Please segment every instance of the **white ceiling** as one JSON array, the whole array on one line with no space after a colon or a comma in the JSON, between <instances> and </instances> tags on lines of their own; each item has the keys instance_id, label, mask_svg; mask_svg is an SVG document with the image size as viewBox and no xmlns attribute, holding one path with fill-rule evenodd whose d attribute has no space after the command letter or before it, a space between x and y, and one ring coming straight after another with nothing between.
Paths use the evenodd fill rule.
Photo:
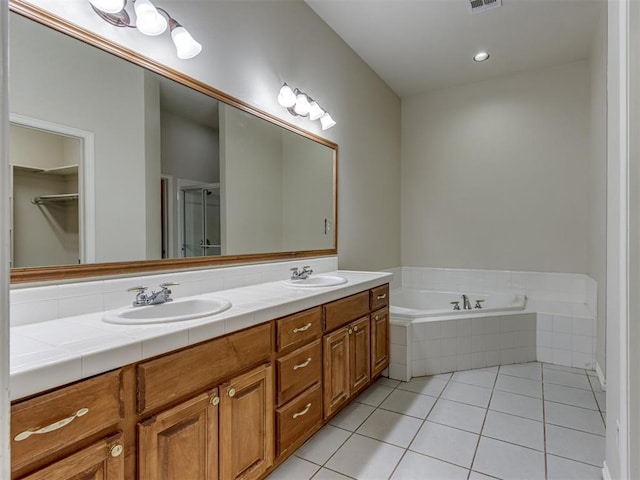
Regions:
<instances>
[{"instance_id":1,"label":"white ceiling","mask_svg":"<svg viewBox=\"0 0 640 480\"><path fill-rule=\"evenodd\" d=\"M399 96L406 96L455 85L470 83L523 71L563 64L587 58L599 16L604 10L606 0L503 0L503 6L471 15L467 6L468 0L304 0ZM489 51L492 57L485 63L475 63L471 58L479 50Z\"/></svg>"}]
</instances>

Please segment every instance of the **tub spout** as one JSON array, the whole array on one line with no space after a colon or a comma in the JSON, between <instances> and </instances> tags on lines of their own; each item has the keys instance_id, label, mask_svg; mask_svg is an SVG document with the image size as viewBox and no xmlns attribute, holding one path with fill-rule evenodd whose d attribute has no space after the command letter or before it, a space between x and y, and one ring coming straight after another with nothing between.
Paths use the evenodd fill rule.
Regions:
<instances>
[{"instance_id":1,"label":"tub spout","mask_svg":"<svg viewBox=\"0 0 640 480\"><path fill-rule=\"evenodd\" d=\"M470 301L467 295L463 293L462 298L463 304L463 308L466 310L470 310L472 309Z\"/></svg>"}]
</instances>

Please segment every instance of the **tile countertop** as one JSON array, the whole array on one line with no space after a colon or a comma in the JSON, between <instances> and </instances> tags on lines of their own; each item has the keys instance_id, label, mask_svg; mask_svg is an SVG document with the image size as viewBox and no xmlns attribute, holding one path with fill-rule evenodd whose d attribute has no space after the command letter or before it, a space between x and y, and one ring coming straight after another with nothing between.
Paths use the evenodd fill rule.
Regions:
<instances>
[{"instance_id":1,"label":"tile countertop","mask_svg":"<svg viewBox=\"0 0 640 480\"><path fill-rule=\"evenodd\" d=\"M348 279L347 283L331 287L297 289L288 287L279 281L214 292L197 297L223 298L232 302L232 307L226 311L211 317L171 323L147 325L123 325L109 324L102 321L104 311L10 328L10 396L14 400L96 375L123 366L310 308L390 282L393 275L387 272L336 271L323 273L323 275L338 275Z\"/></svg>"}]
</instances>

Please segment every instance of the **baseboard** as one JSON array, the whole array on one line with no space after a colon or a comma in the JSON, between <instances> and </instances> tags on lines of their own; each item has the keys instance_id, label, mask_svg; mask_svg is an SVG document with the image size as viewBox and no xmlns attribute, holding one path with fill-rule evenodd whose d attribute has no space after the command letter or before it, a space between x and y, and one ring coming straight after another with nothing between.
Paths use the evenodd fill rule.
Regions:
<instances>
[{"instance_id":1,"label":"baseboard","mask_svg":"<svg viewBox=\"0 0 640 480\"><path fill-rule=\"evenodd\" d=\"M602 391L606 391L606 379L604 373L601 368L598 362L596 362L595 366L595 370L597 374L601 387Z\"/></svg>"},{"instance_id":2,"label":"baseboard","mask_svg":"<svg viewBox=\"0 0 640 480\"><path fill-rule=\"evenodd\" d=\"M603 464L602 472L602 476L603 480L612 480L608 467L605 460L605 462Z\"/></svg>"}]
</instances>

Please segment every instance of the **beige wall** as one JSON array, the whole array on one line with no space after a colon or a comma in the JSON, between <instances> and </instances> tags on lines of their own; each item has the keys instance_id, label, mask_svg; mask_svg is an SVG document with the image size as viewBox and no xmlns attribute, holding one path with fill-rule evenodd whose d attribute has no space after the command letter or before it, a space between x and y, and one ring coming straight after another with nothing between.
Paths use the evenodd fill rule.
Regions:
<instances>
[{"instance_id":1,"label":"beige wall","mask_svg":"<svg viewBox=\"0 0 640 480\"><path fill-rule=\"evenodd\" d=\"M220 119L221 230L223 254L261 253L282 251L282 141L279 127L261 120L235 108L220 104Z\"/></svg>"},{"instance_id":2,"label":"beige wall","mask_svg":"<svg viewBox=\"0 0 640 480\"><path fill-rule=\"evenodd\" d=\"M282 163L282 213L283 243L282 247L283 251L329 249L333 247L334 232L332 228L325 232L325 219L333 223L334 212L333 191L334 165L332 150L322 144L310 142L302 136L282 131L283 154Z\"/></svg>"},{"instance_id":3,"label":"beige wall","mask_svg":"<svg viewBox=\"0 0 640 480\"><path fill-rule=\"evenodd\" d=\"M161 126L160 103L160 92L158 78L154 75L146 72L143 76L143 87L144 93L142 104L144 115L144 160L145 178L144 187L145 203L144 207L146 230L146 243L145 250L146 254L144 258L149 260L161 258L162 254L161 236L157 233L161 231L161 190L160 185L161 163Z\"/></svg>"},{"instance_id":4,"label":"beige wall","mask_svg":"<svg viewBox=\"0 0 640 480\"><path fill-rule=\"evenodd\" d=\"M607 143L606 125L607 119L607 78L607 23L606 9L603 8L589 58L591 107L590 145L589 208L589 258L588 275L598 283L597 310L597 335L598 341L596 359L603 373L606 371L606 359L605 355L606 337L606 218L607 186Z\"/></svg>"},{"instance_id":5,"label":"beige wall","mask_svg":"<svg viewBox=\"0 0 640 480\"><path fill-rule=\"evenodd\" d=\"M521 74L406 98L402 102L402 169L401 182L402 226L402 265L586 273L589 265L589 214L588 210L590 127L589 65L584 61L564 66Z\"/></svg>"},{"instance_id":6,"label":"beige wall","mask_svg":"<svg viewBox=\"0 0 640 480\"><path fill-rule=\"evenodd\" d=\"M157 2L158 6L167 8L204 46L199 57L185 61L178 59L168 33L152 39L134 31L115 28L99 20L88 4L38 0L33 3L49 9L59 15L240 99L331 140L339 144L339 264L341 268L376 270L396 266L400 264L399 219L399 203L400 99L303 1L279 0L264 2L245 1L223 2ZM284 80L309 93L329 111L338 125L323 133L318 122L293 118L277 102L277 93Z\"/></svg>"}]
</instances>

